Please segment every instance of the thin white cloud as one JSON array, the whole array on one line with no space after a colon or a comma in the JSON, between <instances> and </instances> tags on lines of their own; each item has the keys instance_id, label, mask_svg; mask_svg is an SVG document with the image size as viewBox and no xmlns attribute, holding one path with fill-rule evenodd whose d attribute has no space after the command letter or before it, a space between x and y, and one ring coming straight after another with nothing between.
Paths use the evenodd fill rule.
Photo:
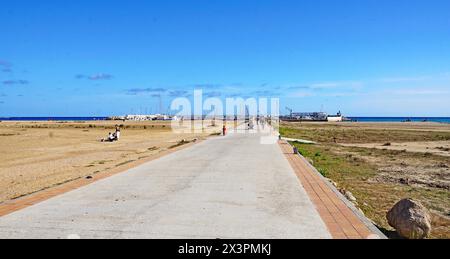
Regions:
<instances>
[{"instance_id":1,"label":"thin white cloud","mask_svg":"<svg viewBox=\"0 0 450 259\"><path fill-rule=\"evenodd\" d=\"M29 84L29 81L25 80L7 80L2 82L4 83L2 84L7 85L25 85Z\"/></svg>"},{"instance_id":2,"label":"thin white cloud","mask_svg":"<svg viewBox=\"0 0 450 259\"><path fill-rule=\"evenodd\" d=\"M435 89L426 88L422 89L400 89L387 91L388 94L399 95L445 95L450 94L450 90L440 89Z\"/></svg>"},{"instance_id":3,"label":"thin white cloud","mask_svg":"<svg viewBox=\"0 0 450 259\"><path fill-rule=\"evenodd\" d=\"M337 82L328 82L311 84L310 87L313 89L329 89L342 88L355 89L359 89L363 87L365 83L360 81L341 81Z\"/></svg>"},{"instance_id":4,"label":"thin white cloud","mask_svg":"<svg viewBox=\"0 0 450 259\"><path fill-rule=\"evenodd\" d=\"M94 81L105 80L109 80L114 78L114 76L110 74L102 73L98 73L100 74L96 74L89 76L81 74L78 74L74 77L77 79L86 79Z\"/></svg>"},{"instance_id":5,"label":"thin white cloud","mask_svg":"<svg viewBox=\"0 0 450 259\"><path fill-rule=\"evenodd\" d=\"M428 76L422 76L420 77L400 77L386 78L382 78L378 80L379 82L388 83L392 83L409 82L415 82L422 81L432 78Z\"/></svg>"},{"instance_id":6,"label":"thin white cloud","mask_svg":"<svg viewBox=\"0 0 450 259\"><path fill-rule=\"evenodd\" d=\"M113 78L113 76L109 74L100 73L100 74L93 75L87 78L90 80L95 80L93 81L100 80L109 80Z\"/></svg>"},{"instance_id":7,"label":"thin white cloud","mask_svg":"<svg viewBox=\"0 0 450 259\"><path fill-rule=\"evenodd\" d=\"M287 96L289 97L300 98L311 97L315 95L315 94L310 91L297 91L292 93L291 93Z\"/></svg>"},{"instance_id":8,"label":"thin white cloud","mask_svg":"<svg viewBox=\"0 0 450 259\"><path fill-rule=\"evenodd\" d=\"M318 84L313 84L309 86L312 88L334 88L339 86L341 84L337 83L316 83Z\"/></svg>"}]
</instances>

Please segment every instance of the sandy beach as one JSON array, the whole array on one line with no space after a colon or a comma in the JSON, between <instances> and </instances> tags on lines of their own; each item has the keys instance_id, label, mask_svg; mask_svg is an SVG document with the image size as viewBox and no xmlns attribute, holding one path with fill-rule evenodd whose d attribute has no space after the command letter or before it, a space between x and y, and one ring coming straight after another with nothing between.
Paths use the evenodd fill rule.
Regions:
<instances>
[{"instance_id":1,"label":"sandy beach","mask_svg":"<svg viewBox=\"0 0 450 259\"><path fill-rule=\"evenodd\" d=\"M339 188L351 191L357 199L357 206L385 232L389 237L396 237L386 220L386 213L395 203L404 198L414 198L422 202L433 213L433 238L450 238L450 124L424 122L422 123L282 123L281 133L286 137L316 141L317 145L308 145L296 144L303 155L326 177L337 183Z\"/></svg>"},{"instance_id":2,"label":"sandy beach","mask_svg":"<svg viewBox=\"0 0 450 259\"><path fill-rule=\"evenodd\" d=\"M0 203L70 181L108 171L120 166L128 165L132 167L138 161L148 159L182 144L183 139L187 143L196 139L200 140L216 132L220 132L220 127L210 127L208 132L193 134L176 134L171 130L170 122L136 122L92 121L90 122L0 122ZM122 124L122 136L120 142L108 143L103 143L99 140L106 137L109 132L113 132L117 124Z\"/></svg>"}]
</instances>

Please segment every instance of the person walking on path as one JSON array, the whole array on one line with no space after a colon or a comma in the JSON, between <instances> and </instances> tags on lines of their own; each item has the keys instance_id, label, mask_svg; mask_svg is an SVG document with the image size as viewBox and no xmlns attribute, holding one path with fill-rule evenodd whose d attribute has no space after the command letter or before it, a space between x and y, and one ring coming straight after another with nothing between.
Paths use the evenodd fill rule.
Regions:
<instances>
[{"instance_id":1,"label":"person walking on path","mask_svg":"<svg viewBox=\"0 0 450 259\"><path fill-rule=\"evenodd\" d=\"M119 141L121 136L121 130L119 126L116 126L115 139L117 141Z\"/></svg>"},{"instance_id":2,"label":"person walking on path","mask_svg":"<svg viewBox=\"0 0 450 259\"><path fill-rule=\"evenodd\" d=\"M223 136L226 136L227 133L227 129L225 124L223 127Z\"/></svg>"}]
</instances>

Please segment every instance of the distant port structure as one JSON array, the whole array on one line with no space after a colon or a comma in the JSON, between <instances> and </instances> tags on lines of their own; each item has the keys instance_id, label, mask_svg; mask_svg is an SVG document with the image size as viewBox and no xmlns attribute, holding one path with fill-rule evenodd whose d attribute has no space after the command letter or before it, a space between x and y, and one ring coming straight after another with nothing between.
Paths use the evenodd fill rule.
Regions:
<instances>
[{"instance_id":1,"label":"distant port structure","mask_svg":"<svg viewBox=\"0 0 450 259\"><path fill-rule=\"evenodd\" d=\"M114 120L133 121L157 121L178 120L180 119L176 116L172 116L163 114L159 114L143 115L136 114L136 115L115 116L114 116L106 118L108 119L106 120Z\"/></svg>"},{"instance_id":2,"label":"distant port structure","mask_svg":"<svg viewBox=\"0 0 450 259\"><path fill-rule=\"evenodd\" d=\"M292 108L286 107L286 111L287 109L289 111L289 115L282 116L279 118L283 121L298 122L304 122L302 121L309 122L340 122L347 121L347 120L342 114L340 111L335 115L330 115L324 112L294 112Z\"/></svg>"}]
</instances>

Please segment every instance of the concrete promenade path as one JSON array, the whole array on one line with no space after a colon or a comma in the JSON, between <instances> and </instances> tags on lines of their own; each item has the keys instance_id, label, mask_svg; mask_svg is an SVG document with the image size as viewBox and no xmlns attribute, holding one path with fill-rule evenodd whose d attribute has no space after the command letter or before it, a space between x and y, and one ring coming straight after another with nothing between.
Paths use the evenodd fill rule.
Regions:
<instances>
[{"instance_id":1,"label":"concrete promenade path","mask_svg":"<svg viewBox=\"0 0 450 259\"><path fill-rule=\"evenodd\" d=\"M289 162L278 144L261 144L261 134L247 134L243 131L224 137L213 138L124 172L58 196L0 218L0 238L184 238L250 238L266 239L277 238L328 238L332 237Z\"/></svg>"}]
</instances>

